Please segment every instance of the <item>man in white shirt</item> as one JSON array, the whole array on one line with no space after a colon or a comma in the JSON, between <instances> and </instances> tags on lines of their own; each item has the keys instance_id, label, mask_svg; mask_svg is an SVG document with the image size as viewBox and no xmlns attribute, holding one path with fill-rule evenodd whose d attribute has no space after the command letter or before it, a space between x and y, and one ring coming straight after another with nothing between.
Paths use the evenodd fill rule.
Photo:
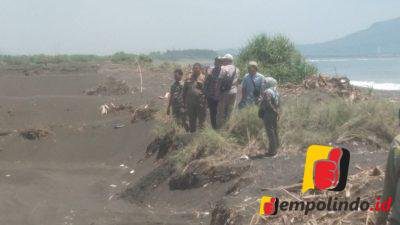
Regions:
<instances>
[{"instance_id":1,"label":"man in white shirt","mask_svg":"<svg viewBox=\"0 0 400 225\"><path fill-rule=\"evenodd\" d=\"M238 77L240 73L239 69L234 65L233 60L233 56L230 54L226 54L222 59L222 63L220 75L221 79L221 89L220 98L218 106L218 121L219 127L229 119L235 106L237 96L238 82Z\"/></svg>"}]
</instances>

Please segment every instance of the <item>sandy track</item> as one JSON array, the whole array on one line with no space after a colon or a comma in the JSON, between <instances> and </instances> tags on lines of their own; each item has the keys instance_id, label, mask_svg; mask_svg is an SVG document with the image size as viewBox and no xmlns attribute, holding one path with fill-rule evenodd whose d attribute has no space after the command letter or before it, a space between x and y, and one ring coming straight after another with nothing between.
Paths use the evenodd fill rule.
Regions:
<instances>
[{"instance_id":1,"label":"sandy track","mask_svg":"<svg viewBox=\"0 0 400 225\"><path fill-rule=\"evenodd\" d=\"M131 182L150 171L153 166L151 161L138 166L137 162L143 155L147 145L153 137L150 131L152 124L148 122L129 123L129 112L124 112L103 116L99 114L99 105L111 101L139 105L147 100L130 95L118 97L114 96L102 97L84 95L83 91L96 86L109 74L120 79L126 79L133 86L138 78L118 69L115 73L111 70L106 73L87 72L82 74L60 74L26 77L22 74L14 74L10 75L3 71L0 75L0 131L12 131L10 135L0 137L0 212L0 224L18 225L91 224L107 225L112 224L179 224L181 216L162 215L162 212L153 213L151 208L136 206L118 198L117 195ZM50 133L48 137L34 141L23 139L16 131L29 128L47 129ZM152 99L165 90L161 90L146 96ZM115 123L127 125L119 130L112 127ZM164 223L166 216L170 222Z\"/></svg>"}]
</instances>

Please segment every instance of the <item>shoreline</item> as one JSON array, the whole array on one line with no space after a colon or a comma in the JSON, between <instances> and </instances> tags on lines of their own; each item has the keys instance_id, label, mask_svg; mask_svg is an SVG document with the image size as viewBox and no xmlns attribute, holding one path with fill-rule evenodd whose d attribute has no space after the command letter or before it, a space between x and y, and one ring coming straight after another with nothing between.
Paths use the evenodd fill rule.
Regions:
<instances>
[{"instance_id":1,"label":"shoreline","mask_svg":"<svg viewBox=\"0 0 400 225\"><path fill-rule=\"evenodd\" d=\"M354 60L366 60L370 59L374 60L381 59L396 59L400 58L400 55L355 55L343 56L338 55L326 56L313 56L311 55L309 56L305 55L306 59L309 60L313 61L313 60L317 61L321 61L340 60L347 60L345 59Z\"/></svg>"},{"instance_id":2,"label":"shoreline","mask_svg":"<svg viewBox=\"0 0 400 225\"><path fill-rule=\"evenodd\" d=\"M350 80L351 85L355 86L356 87L368 89L372 89L375 91L395 91L399 92L400 90L400 83L389 83L391 82L380 83L372 81L364 81Z\"/></svg>"}]
</instances>

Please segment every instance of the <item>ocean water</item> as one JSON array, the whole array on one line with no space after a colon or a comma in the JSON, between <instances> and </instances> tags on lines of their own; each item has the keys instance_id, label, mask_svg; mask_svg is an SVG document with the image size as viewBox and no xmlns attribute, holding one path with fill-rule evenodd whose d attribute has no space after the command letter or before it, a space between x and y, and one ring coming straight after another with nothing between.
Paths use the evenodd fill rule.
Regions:
<instances>
[{"instance_id":1,"label":"ocean water","mask_svg":"<svg viewBox=\"0 0 400 225\"><path fill-rule=\"evenodd\" d=\"M332 75L343 75L348 77L353 85L358 86L372 88L379 90L400 90L400 57L387 57L385 58L336 58L314 59L308 59L308 61L318 67L319 71L322 73Z\"/></svg>"}]
</instances>

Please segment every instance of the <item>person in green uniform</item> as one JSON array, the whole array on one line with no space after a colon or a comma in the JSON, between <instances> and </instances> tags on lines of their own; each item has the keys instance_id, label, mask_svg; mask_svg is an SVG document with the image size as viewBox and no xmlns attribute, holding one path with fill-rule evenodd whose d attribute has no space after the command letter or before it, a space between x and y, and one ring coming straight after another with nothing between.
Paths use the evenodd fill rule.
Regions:
<instances>
[{"instance_id":1,"label":"person in green uniform","mask_svg":"<svg viewBox=\"0 0 400 225\"><path fill-rule=\"evenodd\" d=\"M263 92L261 96L262 96L262 100L261 100L258 113L260 118L263 120L264 125L269 142L269 147L264 156L270 157L275 156L279 147L278 125L279 115L279 95L276 88L276 83Z\"/></svg>"},{"instance_id":2,"label":"person in green uniform","mask_svg":"<svg viewBox=\"0 0 400 225\"><path fill-rule=\"evenodd\" d=\"M171 85L170 90L170 95L168 104L167 109L167 115L170 115L171 109L172 107L172 114L178 125L179 125L185 128L185 130L188 130L188 127L186 117L183 100L183 87L182 83L183 71L180 69L176 69L174 72L174 76L175 82Z\"/></svg>"},{"instance_id":3,"label":"person in green uniform","mask_svg":"<svg viewBox=\"0 0 400 225\"><path fill-rule=\"evenodd\" d=\"M186 109L189 122L189 131L192 133L196 132L197 127L202 128L204 127L204 123L206 118L206 102L207 104L206 97L204 91L204 87L205 77L202 73L202 69L201 64L195 63L193 66L191 77L185 81L183 88L183 99L184 105Z\"/></svg>"},{"instance_id":4,"label":"person in green uniform","mask_svg":"<svg viewBox=\"0 0 400 225\"><path fill-rule=\"evenodd\" d=\"M388 211L380 211L377 218L377 225L386 225L387 223L391 225L400 225L400 178L400 135L397 135L392 143L388 156L384 185L384 190L383 195L381 198L381 202L385 201L386 202L392 202L390 216ZM400 110L399 112L399 120L400 118Z\"/></svg>"}]
</instances>

